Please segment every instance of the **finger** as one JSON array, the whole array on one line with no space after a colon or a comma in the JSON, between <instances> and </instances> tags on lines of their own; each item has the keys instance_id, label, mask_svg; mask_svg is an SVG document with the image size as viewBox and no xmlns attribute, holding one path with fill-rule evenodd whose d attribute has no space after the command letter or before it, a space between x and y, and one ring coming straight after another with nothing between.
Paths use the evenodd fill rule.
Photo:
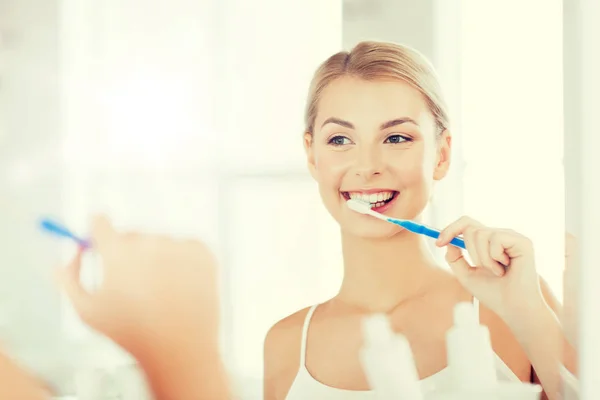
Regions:
<instances>
[{"instance_id":1,"label":"finger","mask_svg":"<svg viewBox=\"0 0 600 400\"><path fill-rule=\"evenodd\" d=\"M476 266L481 266L481 260L479 256L477 246L477 242L475 236L477 231L474 227L469 227L464 230L463 236L465 244L466 249L472 262Z\"/></svg>"},{"instance_id":2,"label":"finger","mask_svg":"<svg viewBox=\"0 0 600 400\"><path fill-rule=\"evenodd\" d=\"M481 268L472 267L467 261L464 257L464 253L460 249L453 246L448 246L447 249L445 258L453 272L457 278L463 285L468 286L473 277L476 277L478 273L476 272Z\"/></svg>"},{"instance_id":3,"label":"finger","mask_svg":"<svg viewBox=\"0 0 600 400\"><path fill-rule=\"evenodd\" d=\"M499 264L495 257L500 257L504 252L501 246L499 255L497 246L495 244L493 255L492 252L492 247L490 241L492 236L491 231L481 230L476 235L476 245L481 264L480 265L488 269L496 275L499 276L504 276L505 270L503 266Z\"/></svg>"},{"instance_id":4,"label":"finger","mask_svg":"<svg viewBox=\"0 0 600 400\"><path fill-rule=\"evenodd\" d=\"M79 314L85 313L85 309L87 308L90 301L90 294L81 286L80 281L81 259L82 259L83 249L80 249L69 265L66 268L57 270L57 279L60 285L66 293L75 308Z\"/></svg>"},{"instance_id":5,"label":"finger","mask_svg":"<svg viewBox=\"0 0 600 400\"><path fill-rule=\"evenodd\" d=\"M504 267L508 267L510 263L510 257L506 254L505 249L501 242L494 237L490 237L490 255L492 259L499 263L501 267L505 270Z\"/></svg>"},{"instance_id":6,"label":"finger","mask_svg":"<svg viewBox=\"0 0 600 400\"><path fill-rule=\"evenodd\" d=\"M484 268L476 267L471 266L464 257L463 253L460 249L453 246L447 246L446 260L457 279L467 290L471 290L473 286L478 284L487 279L494 278L496 277L488 270Z\"/></svg>"},{"instance_id":7,"label":"finger","mask_svg":"<svg viewBox=\"0 0 600 400\"><path fill-rule=\"evenodd\" d=\"M441 232L436 242L439 247L446 246L453 238L463 234L466 229L471 226L474 227L482 227L483 225L479 222L469 217L464 216L459 219L448 226L443 230Z\"/></svg>"},{"instance_id":8,"label":"finger","mask_svg":"<svg viewBox=\"0 0 600 400\"><path fill-rule=\"evenodd\" d=\"M532 241L527 237L520 234L512 230L503 229L495 232L494 233L491 240L498 243L503 247L504 251L508 258L507 260L509 265L511 259L524 256L533 257L534 250Z\"/></svg>"},{"instance_id":9,"label":"finger","mask_svg":"<svg viewBox=\"0 0 600 400\"><path fill-rule=\"evenodd\" d=\"M101 253L111 244L115 237L116 233L110 221L105 215L99 215L94 217L92 224L91 234L94 247Z\"/></svg>"},{"instance_id":10,"label":"finger","mask_svg":"<svg viewBox=\"0 0 600 400\"><path fill-rule=\"evenodd\" d=\"M445 258L448 263L453 270L456 269L457 275L463 275L468 269L472 268L470 264L465 259L462 251L454 246L448 246L447 249Z\"/></svg>"}]
</instances>

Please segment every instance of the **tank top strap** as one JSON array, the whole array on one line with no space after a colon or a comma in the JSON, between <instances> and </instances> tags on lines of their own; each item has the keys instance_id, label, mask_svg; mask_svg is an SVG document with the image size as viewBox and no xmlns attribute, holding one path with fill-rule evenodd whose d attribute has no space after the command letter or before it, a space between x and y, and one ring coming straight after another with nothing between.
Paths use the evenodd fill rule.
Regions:
<instances>
[{"instance_id":1,"label":"tank top strap","mask_svg":"<svg viewBox=\"0 0 600 400\"><path fill-rule=\"evenodd\" d=\"M314 312L318 306L318 304L314 304L308 311L305 318L302 330L300 361L300 368L305 367L306 350L307 344L308 329L310 324L310 322Z\"/></svg>"}]
</instances>

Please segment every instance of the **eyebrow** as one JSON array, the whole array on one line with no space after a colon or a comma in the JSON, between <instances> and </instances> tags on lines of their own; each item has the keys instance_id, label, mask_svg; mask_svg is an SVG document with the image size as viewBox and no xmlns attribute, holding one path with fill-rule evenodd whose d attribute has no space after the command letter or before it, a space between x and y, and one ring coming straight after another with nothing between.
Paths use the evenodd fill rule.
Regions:
<instances>
[{"instance_id":1,"label":"eyebrow","mask_svg":"<svg viewBox=\"0 0 600 400\"><path fill-rule=\"evenodd\" d=\"M380 125L380 130L384 130L401 124L410 123L419 126L419 125L416 121L409 117L404 117L400 118L397 118L386 122ZM321 128L330 123L332 123L351 129L355 129L354 125L350 122L345 120L334 117L329 117L331 118L326 119L322 125Z\"/></svg>"}]
</instances>

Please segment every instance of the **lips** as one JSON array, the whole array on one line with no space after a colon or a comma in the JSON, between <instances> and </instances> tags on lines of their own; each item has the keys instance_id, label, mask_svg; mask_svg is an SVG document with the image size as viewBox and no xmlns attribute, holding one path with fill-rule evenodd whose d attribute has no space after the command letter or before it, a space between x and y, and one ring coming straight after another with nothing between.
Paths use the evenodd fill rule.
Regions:
<instances>
[{"instance_id":1,"label":"lips","mask_svg":"<svg viewBox=\"0 0 600 400\"><path fill-rule=\"evenodd\" d=\"M390 190L370 190L368 191L353 191L341 192L343 197L347 200L352 199L358 200L366 203L370 204L371 208L376 211L381 212L380 210L388 208L388 205L392 203L398 196L399 192Z\"/></svg>"}]
</instances>

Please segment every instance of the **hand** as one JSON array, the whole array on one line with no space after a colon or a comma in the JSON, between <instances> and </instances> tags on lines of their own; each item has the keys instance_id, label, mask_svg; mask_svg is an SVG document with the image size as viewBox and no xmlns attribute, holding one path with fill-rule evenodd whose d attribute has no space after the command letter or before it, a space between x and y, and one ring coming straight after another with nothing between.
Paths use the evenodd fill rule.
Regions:
<instances>
[{"instance_id":1,"label":"hand","mask_svg":"<svg viewBox=\"0 0 600 400\"><path fill-rule=\"evenodd\" d=\"M49 400L51 397L51 392L43 383L27 372L7 356L0 351L0 399L44 400Z\"/></svg>"},{"instance_id":2,"label":"hand","mask_svg":"<svg viewBox=\"0 0 600 400\"><path fill-rule=\"evenodd\" d=\"M196 241L177 241L153 235L117 233L106 218L97 218L93 224L92 239L93 250L100 255L103 265L103 283L93 294L83 289L79 282L81 250L67 268L58 274L58 278L83 321L121 346L135 357L144 371L152 392L157 399L228 399L229 395L226 372L218 350L219 301L217 289L216 264L214 257L205 245Z\"/></svg>"},{"instance_id":3,"label":"hand","mask_svg":"<svg viewBox=\"0 0 600 400\"><path fill-rule=\"evenodd\" d=\"M514 317L518 319L521 315L541 306L544 302L535 265L534 252L532 242L526 237L514 231L490 228L468 217L462 217L442 231L436 243L439 246L447 246L446 259L461 284L485 305L509 324ZM462 235L470 258L474 266L470 265L464 257L462 250L448 243L457 235Z\"/></svg>"},{"instance_id":4,"label":"hand","mask_svg":"<svg viewBox=\"0 0 600 400\"><path fill-rule=\"evenodd\" d=\"M59 281L69 296L77 312L85 323L107 336L137 357L151 349L170 349L171 355L176 347L191 353L201 345L216 346L218 333L219 309L216 275L217 270L214 257L205 245L196 241L177 241L153 235L117 233L107 219L99 218L94 221L91 237L94 251L101 257L103 268L103 282L95 293L88 292L78 283L82 253L81 249L70 265L59 273Z\"/></svg>"}]
</instances>

